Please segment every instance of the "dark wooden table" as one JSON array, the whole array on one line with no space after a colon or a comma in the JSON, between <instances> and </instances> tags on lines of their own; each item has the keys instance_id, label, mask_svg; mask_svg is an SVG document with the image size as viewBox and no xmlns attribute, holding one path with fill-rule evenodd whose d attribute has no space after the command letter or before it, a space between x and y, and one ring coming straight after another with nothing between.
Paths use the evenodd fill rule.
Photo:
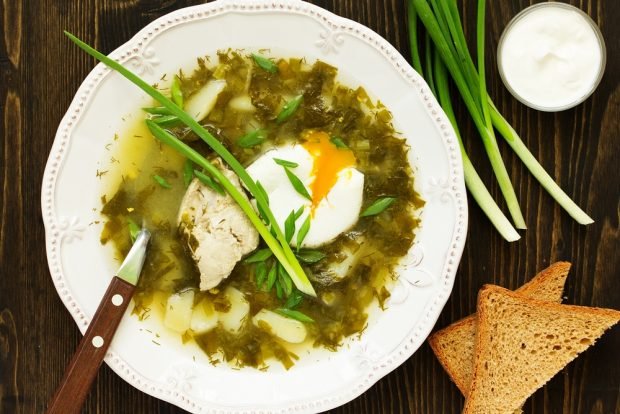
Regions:
<instances>
[{"instance_id":1,"label":"dark wooden table","mask_svg":"<svg viewBox=\"0 0 620 414\"><path fill-rule=\"evenodd\" d=\"M68 29L105 52L115 49L150 21L173 10L201 2L190 0L4 0L1 5L0 86L0 127L2 142L0 149L0 265L0 414L42 412L80 338L79 331L57 296L48 272L40 207L40 188L43 171L57 126L77 88L95 62L63 38L62 29ZM567 303L620 308L620 206L620 127L620 0L571 0L598 22L607 43L608 59L606 73L596 93L581 106L557 114L541 113L521 105L504 89L495 67L495 51L500 33L512 16L529 4L528 0L488 1L488 85L493 98L539 160L573 198L597 221L588 227L579 226L552 201L503 142L500 147L526 216L528 229L519 243L504 243L475 204L470 204L470 225L469 236L452 295L436 326L442 327L474 310L477 291L482 284L492 282L514 289L552 261L569 259L574 265L566 289ZM620 330L618 326L532 397L524 407L527 413L620 413ZM354 401L332 412L349 413L456 413L462 409L463 400L426 345L422 346L413 357ZM366 25L385 37L408 58L405 0L313 0L315 4ZM183 410L155 399L128 385L104 366L85 406L86 413L177 413ZM470 155L486 183L492 183L492 173L475 132L461 103L456 105ZM467 33L474 35L475 0L461 0ZM490 191L499 199L499 189L493 184Z\"/></svg>"}]
</instances>

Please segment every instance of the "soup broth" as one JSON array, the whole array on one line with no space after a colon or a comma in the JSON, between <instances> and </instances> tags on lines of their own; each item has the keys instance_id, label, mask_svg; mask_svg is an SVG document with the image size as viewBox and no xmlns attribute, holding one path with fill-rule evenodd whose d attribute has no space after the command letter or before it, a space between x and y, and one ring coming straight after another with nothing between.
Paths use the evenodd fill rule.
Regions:
<instances>
[{"instance_id":1,"label":"soup broth","mask_svg":"<svg viewBox=\"0 0 620 414\"><path fill-rule=\"evenodd\" d=\"M356 169L364 175L363 208L384 197L394 197L394 202L378 214L359 218L353 226L325 245L298 251L301 263L317 294L316 299L303 294L277 276L270 289L265 288L268 273L278 265L273 257L257 262L238 261L229 277L208 291L199 291L200 273L188 248L188 242L179 231L178 210L188 185L186 159L154 138L144 124L145 117L157 119L171 132L207 158L214 159L214 151L182 124L172 119L162 119L160 114L141 115L134 128L119 136L113 167L120 176L118 185L102 199L102 213L106 219L101 235L101 244L113 243L120 256L125 256L131 245L131 231L143 223L152 233L152 242L134 298L136 318L147 318L155 305L172 314L174 304L189 306L189 318L199 309L214 326L199 333L190 328L177 330L182 341L196 341L214 363L223 360L235 365L265 368L273 358L289 369L297 358L290 343L275 334L268 323L256 322L253 318L263 310L279 310L281 316L301 322L306 332L303 346L336 349L347 336L364 332L370 306L385 307L395 266L411 247L418 222L415 212L424 204L414 190L413 175L407 157L408 147L392 126L390 112L380 103L373 102L363 88L344 85L337 81L337 69L320 61L310 64L300 57L269 60L273 66L242 52L228 50L210 58L198 58L196 70L190 74L178 73L176 81L185 102L216 81L226 82L208 113L200 122L216 138L246 167L271 148L304 143L304 137L317 132L328 134L334 146L353 153ZM226 322L238 308L232 293L239 291L249 307L236 329L230 329ZM298 96L300 104L283 122L281 115ZM164 77L157 87L168 94L170 81ZM239 145L253 135L256 145ZM266 249L262 239L258 249Z\"/></svg>"}]
</instances>

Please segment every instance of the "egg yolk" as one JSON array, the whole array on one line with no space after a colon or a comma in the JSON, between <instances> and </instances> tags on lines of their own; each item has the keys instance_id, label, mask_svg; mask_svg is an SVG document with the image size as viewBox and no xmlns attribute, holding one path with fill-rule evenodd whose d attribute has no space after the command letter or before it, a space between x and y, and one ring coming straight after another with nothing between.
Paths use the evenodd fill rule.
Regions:
<instances>
[{"instance_id":1,"label":"egg yolk","mask_svg":"<svg viewBox=\"0 0 620 414\"><path fill-rule=\"evenodd\" d=\"M331 142L330 137L327 133L319 131L312 131L304 135L305 141L302 146L313 156L313 163L312 174L313 180L310 186L312 193L312 213L337 182L339 172L348 167L355 166L356 162L355 156L351 150L346 148L339 148Z\"/></svg>"}]
</instances>

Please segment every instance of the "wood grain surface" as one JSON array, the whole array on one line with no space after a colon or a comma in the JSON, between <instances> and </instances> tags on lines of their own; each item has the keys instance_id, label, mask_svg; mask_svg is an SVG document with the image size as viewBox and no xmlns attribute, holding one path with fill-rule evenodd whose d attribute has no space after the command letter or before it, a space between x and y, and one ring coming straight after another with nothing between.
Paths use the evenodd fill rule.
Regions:
<instances>
[{"instance_id":1,"label":"wood grain surface","mask_svg":"<svg viewBox=\"0 0 620 414\"><path fill-rule=\"evenodd\" d=\"M84 335L66 369L65 373L47 407L46 414L79 414L89 393L93 382L96 378L118 326L122 319L130 303L135 290L135 286L115 275L111 281Z\"/></svg>"},{"instance_id":2,"label":"wood grain surface","mask_svg":"<svg viewBox=\"0 0 620 414\"><path fill-rule=\"evenodd\" d=\"M79 331L58 297L49 276L40 208L40 189L43 171L57 126L81 81L94 66L94 61L61 36L66 28L106 53L112 51L153 19L179 8L200 2L193 0L1 0L0 57L0 183L0 414L42 413L80 339ZM579 226L551 200L504 143L499 143L529 227L520 241L509 245L500 238L475 204L470 203L470 223L468 240L451 297L436 326L442 327L474 310L477 290L485 283L494 283L514 289L552 261L565 259L574 263L566 289L567 303L620 308L620 231L619 227L620 161L620 23L620 0L571 0L599 24L607 43L608 60L605 76L594 95L576 108L559 113L544 113L528 109L509 95L498 76L494 57L499 35L511 17L531 2L527 0L495 0L487 3L488 87L495 101L537 158L562 186L597 222L587 227ZM525 405L525 413L620 413L620 330L618 326L535 394ZM338 413L458 413L464 401L425 343L412 358L351 403L332 411ZM405 6L406 0L312 0L317 5L371 27L409 58ZM132 388L104 365L86 403L84 413L178 413L183 411ZM501 199L480 142L461 102L456 103L457 113L472 161L496 198ZM458 0L464 14L465 30L473 41L476 0Z\"/></svg>"}]
</instances>

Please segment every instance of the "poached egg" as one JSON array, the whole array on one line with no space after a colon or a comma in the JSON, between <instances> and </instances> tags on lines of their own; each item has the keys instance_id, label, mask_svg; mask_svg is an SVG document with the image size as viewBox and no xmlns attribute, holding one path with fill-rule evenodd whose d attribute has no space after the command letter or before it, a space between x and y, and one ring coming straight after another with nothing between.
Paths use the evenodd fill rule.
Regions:
<instances>
[{"instance_id":1,"label":"poached egg","mask_svg":"<svg viewBox=\"0 0 620 414\"><path fill-rule=\"evenodd\" d=\"M269 205L280 228L284 230L285 221L292 211L297 211L303 207L303 213L296 221L296 230L291 243L295 247L299 228L306 219L310 216L310 228L300 247L318 247L331 241L354 225L358 220L363 198L364 175L355 168L356 160L351 149L337 147L331 140L327 133L319 131L311 131L304 134L300 143L286 145L269 150L253 162L247 169L250 176L264 187L269 199ZM297 165L293 167L285 167L300 179L312 199L306 198L298 193L287 176L285 169L277 160L284 160Z\"/></svg>"}]
</instances>

